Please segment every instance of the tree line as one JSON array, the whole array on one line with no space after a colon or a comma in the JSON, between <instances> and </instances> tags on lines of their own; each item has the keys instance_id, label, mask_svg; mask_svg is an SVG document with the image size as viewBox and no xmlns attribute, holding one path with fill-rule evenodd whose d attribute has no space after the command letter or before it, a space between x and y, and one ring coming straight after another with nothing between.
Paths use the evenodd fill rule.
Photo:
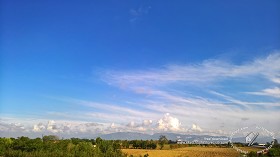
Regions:
<instances>
[{"instance_id":1,"label":"tree line","mask_svg":"<svg viewBox=\"0 0 280 157\"><path fill-rule=\"evenodd\" d=\"M41 138L30 139L30 138L24 136L16 138L0 138L0 157L62 157L92 157L90 156L99 157L99 156L106 157L118 157L127 156L127 154L122 153L121 149L127 148L140 149L157 149L158 140L104 140L99 137L95 139L81 139L77 138L65 139L60 139L54 135L48 135Z\"/></svg>"},{"instance_id":2,"label":"tree line","mask_svg":"<svg viewBox=\"0 0 280 157\"><path fill-rule=\"evenodd\" d=\"M121 151L120 143L110 140L104 140L100 138L95 139L80 139L76 138L60 140L57 136L49 135L51 136L45 136L42 138L31 139L27 137L9 138L0 138L0 156L7 157L94 157L98 156L107 157L120 157L125 156Z\"/></svg>"}]
</instances>

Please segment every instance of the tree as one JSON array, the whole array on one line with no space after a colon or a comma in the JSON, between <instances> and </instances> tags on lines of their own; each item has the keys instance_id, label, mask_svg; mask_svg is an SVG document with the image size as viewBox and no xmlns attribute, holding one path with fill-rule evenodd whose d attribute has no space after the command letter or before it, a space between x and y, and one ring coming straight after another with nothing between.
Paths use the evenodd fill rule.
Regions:
<instances>
[{"instance_id":1,"label":"tree","mask_svg":"<svg viewBox=\"0 0 280 157\"><path fill-rule=\"evenodd\" d=\"M129 141L125 140L123 141L121 141L121 147L124 148L129 148Z\"/></svg>"},{"instance_id":2,"label":"tree","mask_svg":"<svg viewBox=\"0 0 280 157\"><path fill-rule=\"evenodd\" d=\"M31 140L27 137L21 136L23 137L19 137L13 142L12 147L14 150L19 150L23 151L27 150L28 146L27 147L27 143Z\"/></svg>"},{"instance_id":3,"label":"tree","mask_svg":"<svg viewBox=\"0 0 280 157\"><path fill-rule=\"evenodd\" d=\"M156 149L157 145L156 143L152 142L150 143L146 146L150 149Z\"/></svg>"},{"instance_id":4,"label":"tree","mask_svg":"<svg viewBox=\"0 0 280 157\"><path fill-rule=\"evenodd\" d=\"M43 143L41 139L42 138L35 138L37 139L32 139L28 140L26 144L27 146L26 151L30 152L42 149L43 145Z\"/></svg>"},{"instance_id":5,"label":"tree","mask_svg":"<svg viewBox=\"0 0 280 157\"><path fill-rule=\"evenodd\" d=\"M96 141L96 144L100 144L102 141L103 140L99 137L97 137L95 141Z\"/></svg>"},{"instance_id":6,"label":"tree","mask_svg":"<svg viewBox=\"0 0 280 157\"><path fill-rule=\"evenodd\" d=\"M59 137L55 135L50 135L46 136L43 136L43 142L50 141L55 141L59 140Z\"/></svg>"},{"instance_id":7,"label":"tree","mask_svg":"<svg viewBox=\"0 0 280 157\"><path fill-rule=\"evenodd\" d=\"M5 150L6 150L11 146L13 142L12 139L8 138L1 138L0 136L0 156L4 155Z\"/></svg>"},{"instance_id":8,"label":"tree","mask_svg":"<svg viewBox=\"0 0 280 157\"><path fill-rule=\"evenodd\" d=\"M167 140L166 136L162 135L160 135L159 140L160 149L162 149L164 146L164 144L168 143L168 138Z\"/></svg>"},{"instance_id":9,"label":"tree","mask_svg":"<svg viewBox=\"0 0 280 157\"><path fill-rule=\"evenodd\" d=\"M71 138L72 143L76 145L83 140L80 140L82 139L77 138Z\"/></svg>"}]
</instances>

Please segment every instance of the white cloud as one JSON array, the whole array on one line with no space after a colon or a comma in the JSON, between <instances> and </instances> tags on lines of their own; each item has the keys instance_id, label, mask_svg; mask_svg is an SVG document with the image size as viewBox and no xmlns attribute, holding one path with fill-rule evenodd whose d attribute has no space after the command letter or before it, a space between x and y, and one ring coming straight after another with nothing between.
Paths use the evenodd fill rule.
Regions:
<instances>
[{"instance_id":1,"label":"white cloud","mask_svg":"<svg viewBox=\"0 0 280 157\"><path fill-rule=\"evenodd\" d=\"M276 83L280 84L280 77L276 78L277 77L271 79L271 80Z\"/></svg>"},{"instance_id":2,"label":"white cloud","mask_svg":"<svg viewBox=\"0 0 280 157\"><path fill-rule=\"evenodd\" d=\"M275 97L279 97L280 99L280 88L276 87L274 88L269 88L271 89L267 88L269 89L264 89L263 92L268 95L271 96Z\"/></svg>"},{"instance_id":3,"label":"white cloud","mask_svg":"<svg viewBox=\"0 0 280 157\"><path fill-rule=\"evenodd\" d=\"M204 131L200 128L201 127L195 124L192 124L192 126L190 130L196 132L201 132Z\"/></svg>"},{"instance_id":4,"label":"white cloud","mask_svg":"<svg viewBox=\"0 0 280 157\"><path fill-rule=\"evenodd\" d=\"M0 131L15 132L29 132L29 131L23 124L16 122L9 123L1 122L0 123Z\"/></svg>"},{"instance_id":5,"label":"white cloud","mask_svg":"<svg viewBox=\"0 0 280 157\"><path fill-rule=\"evenodd\" d=\"M108 104L100 103L89 101L80 100L76 99L68 99L67 101L74 103L78 105L81 105L93 108L102 110L102 112L97 112L99 113L94 114L94 116L102 116L102 118L109 119L113 120L110 115L114 115L115 114L119 116L120 118L118 119L124 119L123 115L124 116L140 117L143 118L147 118L151 117L147 115L152 115L154 114L147 111L139 111L139 109L131 108L127 106L122 106L115 104ZM123 114L124 112L125 114L125 115ZM108 116L108 118L105 117ZM117 117L116 115L115 117ZM125 117L127 118L129 117ZM103 114L104 113L106 114Z\"/></svg>"},{"instance_id":6,"label":"white cloud","mask_svg":"<svg viewBox=\"0 0 280 157\"><path fill-rule=\"evenodd\" d=\"M50 120L49 122L48 120L47 129L47 130L53 133L56 133L61 132L60 128L58 127L54 120Z\"/></svg>"},{"instance_id":7,"label":"white cloud","mask_svg":"<svg viewBox=\"0 0 280 157\"><path fill-rule=\"evenodd\" d=\"M196 83L196 85L200 85L202 83L206 83L213 82L221 80L228 78L237 78L249 76L253 76L264 77L272 81L277 82L279 81L280 65L280 52L275 52L264 58L260 58L253 61L249 62L239 65L232 64L221 60L207 60L199 64L177 65L170 65L163 68L155 69L149 69L145 71L136 71L128 72L114 71L110 71L106 73L105 79L108 83L117 85L123 88L137 87L141 87L140 85L148 86L155 85L160 85L169 83L180 82Z\"/></svg>"},{"instance_id":8,"label":"white cloud","mask_svg":"<svg viewBox=\"0 0 280 157\"><path fill-rule=\"evenodd\" d=\"M169 115L171 114L167 113L166 113L163 118L162 118L158 121L157 126L159 130L170 131L178 131L182 128L180 128L181 124L179 120L176 118Z\"/></svg>"},{"instance_id":9,"label":"white cloud","mask_svg":"<svg viewBox=\"0 0 280 157\"><path fill-rule=\"evenodd\" d=\"M126 126L131 127L135 127L136 125L134 121L129 122Z\"/></svg>"},{"instance_id":10,"label":"white cloud","mask_svg":"<svg viewBox=\"0 0 280 157\"><path fill-rule=\"evenodd\" d=\"M44 123L40 123L33 126L33 131L36 132L43 132L41 131L45 130L46 127L42 124Z\"/></svg>"},{"instance_id":11,"label":"white cloud","mask_svg":"<svg viewBox=\"0 0 280 157\"><path fill-rule=\"evenodd\" d=\"M122 130L136 132L134 131L139 132L144 132L144 130L147 134L147 131L153 131L154 129L154 127L153 120L143 120L142 123L138 122L139 123L132 121L131 121L127 124L124 126L120 126L120 128L118 129Z\"/></svg>"},{"instance_id":12,"label":"white cloud","mask_svg":"<svg viewBox=\"0 0 280 157\"><path fill-rule=\"evenodd\" d=\"M57 122L53 120L48 120L48 123L45 125L41 122L38 124L33 125L33 127L32 131L35 132L40 133L38 132L49 133L57 134L60 133L68 134L85 133L98 133L103 127L107 127L102 125L104 124L89 122L84 122L66 121L61 121ZM114 128L114 123L112 123L110 127L113 128Z\"/></svg>"},{"instance_id":13,"label":"white cloud","mask_svg":"<svg viewBox=\"0 0 280 157\"><path fill-rule=\"evenodd\" d=\"M263 90L259 92L247 92L245 93L256 95L261 95L273 97L278 98L280 98L280 89L279 87L275 87L273 88L268 88ZM277 104L279 104L278 107L280 104L280 103Z\"/></svg>"},{"instance_id":14,"label":"white cloud","mask_svg":"<svg viewBox=\"0 0 280 157\"><path fill-rule=\"evenodd\" d=\"M152 120L143 120L142 126L149 126L154 122Z\"/></svg>"},{"instance_id":15,"label":"white cloud","mask_svg":"<svg viewBox=\"0 0 280 157\"><path fill-rule=\"evenodd\" d=\"M112 123L110 127L112 128L116 128L116 127L115 123Z\"/></svg>"}]
</instances>

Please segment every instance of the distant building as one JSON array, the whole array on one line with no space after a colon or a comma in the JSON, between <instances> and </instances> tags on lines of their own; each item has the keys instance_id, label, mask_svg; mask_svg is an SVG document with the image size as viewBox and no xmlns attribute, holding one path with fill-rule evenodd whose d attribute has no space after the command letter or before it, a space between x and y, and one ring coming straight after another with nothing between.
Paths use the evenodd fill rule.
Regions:
<instances>
[{"instance_id":1,"label":"distant building","mask_svg":"<svg viewBox=\"0 0 280 157\"><path fill-rule=\"evenodd\" d=\"M190 143L186 141L182 141L181 139L178 139L176 143L179 144L187 144Z\"/></svg>"}]
</instances>

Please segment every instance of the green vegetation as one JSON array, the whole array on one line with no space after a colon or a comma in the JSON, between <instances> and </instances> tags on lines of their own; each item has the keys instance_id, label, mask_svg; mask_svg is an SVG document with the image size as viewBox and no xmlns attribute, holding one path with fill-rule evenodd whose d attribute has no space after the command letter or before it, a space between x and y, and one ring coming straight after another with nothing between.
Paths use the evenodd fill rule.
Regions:
<instances>
[{"instance_id":1,"label":"green vegetation","mask_svg":"<svg viewBox=\"0 0 280 157\"><path fill-rule=\"evenodd\" d=\"M43 139L39 138L34 139L30 139L27 137L20 137L16 139L14 138L0 138L0 156L9 157L97 157L101 156L104 157L118 157L125 156L120 149L120 143L115 141L103 140L99 138L95 140L83 139L72 138L72 139L59 140L57 136L49 135L51 136L44 136Z\"/></svg>"},{"instance_id":2,"label":"green vegetation","mask_svg":"<svg viewBox=\"0 0 280 157\"><path fill-rule=\"evenodd\" d=\"M62 157L116 157L129 156L126 154L122 153L121 149L127 148L140 149L156 149L158 141L148 140L130 140L132 141L124 140L104 140L99 137L95 139L81 139L77 138L65 139L61 139L54 135L49 135L42 138L31 139L27 137L9 138L0 138L0 157ZM144 155L148 157L148 154Z\"/></svg>"},{"instance_id":3,"label":"green vegetation","mask_svg":"<svg viewBox=\"0 0 280 157\"><path fill-rule=\"evenodd\" d=\"M131 146L132 144L132 148L133 148L136 149L156 149L157 145L157 141L149 140L133 140L128 142L130 143L128 144L130 145L127 147L123 147L123 148L127 148L131 148L131 147L130 147L129 146Z\"/></svg>"}]
</instances>

